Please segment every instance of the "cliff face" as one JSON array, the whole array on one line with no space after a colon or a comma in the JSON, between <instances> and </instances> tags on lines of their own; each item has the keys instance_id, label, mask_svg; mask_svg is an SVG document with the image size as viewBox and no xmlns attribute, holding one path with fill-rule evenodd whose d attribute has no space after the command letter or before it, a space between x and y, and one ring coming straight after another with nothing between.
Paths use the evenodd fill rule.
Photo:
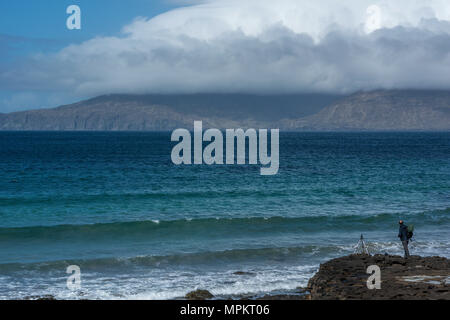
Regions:
<instances>
[{"instance_id":1,"label":"cliff face","mask_svg":"<svg viewBox=\"0 0 450 320\"><path fill-rule=\"evenodd\" d=\"M314 300L333 299L331 300L358 299L368 300L375 299L379 300L420 299L441 299L450 300L450 260L440 257L427 257L413 256L408 259L404 259L400 256L380 255L369 256L365 255L351 255L331 260L321 265L319 270L310 280L307 287L310 292L310 299ZM381 274L381 289L368 290L367 285L367 280L370 275L366 273L367 267L371 265L379 266Z\"/></svg>"},{"instance_id":2,"label":"cliff face","mask_svg":"<svg viewBox=\"0 0 450 320\"><path fill-rule=\"evenodd\" d=\"M0 130L22 130L115 131L129 130L134 131L171 130L177 128L192 128L194 120L202 120L205 127L224 128L252 127L259 128L273 127L282 117L297 118L313 114L335 100L337 96L333 95L316 95L312 94L298 95L269 95L265 96L238 94L199 94L197 95L108 95L57 108L35 110L5 114L0 114Z\"/></svg>"},{"instance_id":3,"label":"cliff face","mask_svg":"<svg viewBox=\"0 0 450 320\"><path fill-rule=\"evenodd\" d=\"M282 125L287 128L300 129L327 130L450 130L450 91L415 91L411 90L401 91L393 91L377 91L365 93L358 93L342 99L330 105L314 115L292 121L286 120Z\"/></svg>"},{"instance_id":4,"label":"cliff face","mask_svg":"<svg viewBox=\"0 0 450 320\"><path fill-rule=\"evenodd\" d=\"M257 128L279 128L283 130L437 130L450 130L450 91L438 91L395 90L359 93L346 97L308 95L300 96L205 95L159 96L109 95L58 108L27 111L0 115L0 130L52 130L121 131L125 130L136 131L171 130L178 128L192 128L193 120L202 120L205 127L224 128L252 127Z\"/></svg>"}]
</instances>

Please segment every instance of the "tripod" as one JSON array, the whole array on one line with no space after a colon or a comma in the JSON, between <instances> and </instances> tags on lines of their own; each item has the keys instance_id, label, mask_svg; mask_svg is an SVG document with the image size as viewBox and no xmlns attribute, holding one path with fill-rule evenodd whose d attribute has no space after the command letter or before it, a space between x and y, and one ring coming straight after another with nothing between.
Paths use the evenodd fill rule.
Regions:
<instances>
[{"instance_id":1,"label":"tripod","mask_svg":"<svg viewBox=\"0 0 450 320\"><path fill-rule=\"evenodd\" d=\"M361 236L356 246L355 247L354 253L357 254L365 254L369 255L368 247L367 246L365 242L362 233Z\"/></svg>"}]
</instances>

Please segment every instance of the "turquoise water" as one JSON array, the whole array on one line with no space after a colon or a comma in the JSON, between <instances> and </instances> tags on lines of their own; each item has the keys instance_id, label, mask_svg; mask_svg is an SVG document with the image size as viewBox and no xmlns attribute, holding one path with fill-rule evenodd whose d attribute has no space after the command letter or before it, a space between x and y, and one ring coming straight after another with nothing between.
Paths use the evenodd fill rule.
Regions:
<instances>
[{"instance_id":1,"label":"turquoise water","mask_svg":"<svg viewBox=\"0 0 450 320\"><path fill-rule=\"evenodd\" d=\"M351 252L362 232L374 253L401 254L401 246L396 236L399 217L416 226L416 237L411 249L413 254L450 256L450 133L280 133L280 170L276 176L260 176L260 165L174 166L170 159L171 148L170 133L36 133L2 132L0 138L0 298L18 298L28 295L53 294L59 298L99 298L164 299L178 297L195 288L206 288L218 296L292 289L305 284L321 262ZM66 288L66 267L73 264L79 265L82 273L82 290L73 292ZM246 271L245 275L236 275L235 271Z\"/></svg>"}]
</instances>

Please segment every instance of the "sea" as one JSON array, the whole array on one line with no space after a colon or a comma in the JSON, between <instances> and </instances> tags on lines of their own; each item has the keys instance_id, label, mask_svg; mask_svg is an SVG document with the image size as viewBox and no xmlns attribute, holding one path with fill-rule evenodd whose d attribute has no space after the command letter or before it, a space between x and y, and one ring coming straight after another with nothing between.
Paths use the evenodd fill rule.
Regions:
<instances>
[{"instance_id":1,"label":"sea","mask_svg":"<svg viewBox=\"0 0 450 320\"><path fill-rule=\"evenodd\" d=\"M371 254L402 254L402 246L397 236L399 218L416 229L409 249L413 255L450 257L450 132L280 132L280 167L277 175L260 176L260 165L174 165L171 160L171 132L0 132L0 299L21 299L32 296L52 295L58 299L178 299L194 289L206 289L217 297L246 297L295 291L299 287L304 287L320 265L330 259L353 253L362 234ZM78 287L69 286L67 268L74 265L80 270Z\"/></svg>"}]
</instances>

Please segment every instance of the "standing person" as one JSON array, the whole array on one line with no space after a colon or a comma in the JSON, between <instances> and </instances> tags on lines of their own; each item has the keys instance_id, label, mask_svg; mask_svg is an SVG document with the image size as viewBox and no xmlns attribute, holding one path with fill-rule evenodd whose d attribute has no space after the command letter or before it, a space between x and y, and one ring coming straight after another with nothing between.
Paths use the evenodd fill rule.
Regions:
<instances>
[{"instance_id":1,"label":"standing person","mask_svg":"<svg viewBox=\"0 0 450 320\"><path fill-rule=\"evenodd\" d=\"M404 224L403 220L400 220L399 223L399 232L398 236L400 239L403 245L405 255L405 259L406 259L410 256L408 248L408 227Z\"/></svg>"}]
</instances>

